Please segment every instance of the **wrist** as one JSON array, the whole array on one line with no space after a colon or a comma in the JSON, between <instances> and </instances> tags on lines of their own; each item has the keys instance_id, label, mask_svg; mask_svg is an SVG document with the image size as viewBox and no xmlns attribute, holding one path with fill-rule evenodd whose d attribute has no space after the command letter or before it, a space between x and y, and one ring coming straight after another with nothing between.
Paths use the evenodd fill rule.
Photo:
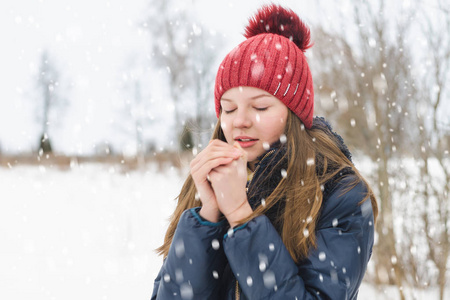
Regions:
<instances>
[{"instance_id":1,"label":"wrist","mask_svg":"<svg viewBox=\"0 0 450 300\"><path fill-rule=\"evenodd\" d=\"M250 216L253 212L253 211L248 201L245 201L239 208L225 216L229 223L231 228L233 228L240 224L242 220Z\"/></svg>"},{"instance_id":2,"label":"wrist","mask_svg":"<svg viewBox=\"0 0 450 300\"><path fill-rule=\"evenodd\" d=\"M218 208L216 207L202 206L199 212L199 215L204 219L212 223L216 223L219 222L220 216L220 212Z\"/></svg>"}]
</instances>

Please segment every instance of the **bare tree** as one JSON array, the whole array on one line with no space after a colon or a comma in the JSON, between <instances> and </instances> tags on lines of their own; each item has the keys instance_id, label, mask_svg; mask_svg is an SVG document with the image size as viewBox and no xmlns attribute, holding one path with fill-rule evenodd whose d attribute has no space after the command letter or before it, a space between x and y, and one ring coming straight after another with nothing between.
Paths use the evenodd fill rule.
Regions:
<instances>
[{"instance_id":1,"label":"bare tree","mask_svg":"<svg viewBox=\"0 0 450 300\"><path fill-rule=\"evenodd\" d=\"M437 283L439 287L440 300L443 300L447 278L447 269L450 252L450 185L450 163L448 155L450 135L450 106L449 102L450 94L450 18L448 9L443 1L438 1L435 7L422 3L424 9L421 9L423 20L421 27L427 42L427 50L424 59L426 63L421 65L426 75L422 77L423 92L422 96L426 109L415 116L419 125L419 138L420 150L418 156L422 162L420 166L420 172L424 188L420 191L426 204L427 209L423 210L421 214L424 225L424 230L429 251L429 258L434 264L437 270Z\"/></svg>"},{"instance_id":2,"label":"bare tree","mask_svg":"<svg viewBox=\"0 0 450 300\"><path fill-rule=\"evenodd\" d=\"M152 54L152 60L156 66L166 70L167 77L169 85L168 90L170 97L174 104L175 134L175 140L179 140L187 117L181 113L184 106L182 102L186 98L188 90L187 87L192 84L192 73L191 66L189 61L192 54L190 47L192 42L193 32L192 22L188 10L181 1L173 0L150 0L149 7L148 17L146 21L143 25L150 33L153 51Z\"/></svg>"},{"instance_id":3,"label":"bare tree","mask_svg":"<svg viewBox=\"0 0 450 300\"><path fill-rule=\"evenodd\" d=\"M423 3L419 0L413 2L409 8L401 7L380 0L375 2L352 2L354 21L351 28L341 28L342 32L352 32L352 35L316 28L313 66L316 76L318 108L330 116L343 132L346 139L361 153L378 164L371 178L376 183L380 212L376 229L378 238L373 257L375 272L371 278L376 283L397 285L401 300L406 298L409 291L438 285L440 290L440 300L444 297L450 248L449 190L450 174L449 146L450 126L449 76L450 56L450 17L443 1L437 1L435 5ZM412 7L420 9L413 12Z\"/></svg>"},{"instance_id":4,"label":"bare tree","mask_svg":"<svg viewBox=\"0 0 450 300\"><path fill-rule=\"evenodd\" d=\"M137 53L132 56L129 57L122 73L122 77L121 82L122 88L125 92L123 106L121 112L129 122L124 122L130 126L128 126L121 124L117 131L124 132L126 136L131 136L135 140L136 148L136 163L141 167L145 165L145 155L147 151L146 147L147 141L146 142L145 132L152 123L153 123L148 114L150 105L151 107L149 90L144 89L146 73L145 70L145 62L139 61Z\"/></svg>"},{"instance_id":5,"label":"bare tree","mask_svg":"<svg viewBox=\"0 0 450 300\"><path fill-rule=\"evenodd\" d=\"M179 140L179 150L185 150L200 147L209 139L212 131L211 124L214 120L213 90L217 59L218 48L221 44L218 37L212 32L206 29L196 16L190 5L186 1L174 0L150 0L151 6L147 20L144 25L150 32L152 40L152 60L156 66L166 71L170 98L174 105L175 131L175 140Z\"/></svg>"},{"instance_id":6,"label":"bare tree","mask_svg":"<svg viewBox=\"0 0 450 300\"><path fill-rule=\"evenodd\" d=\"M216 119L214 110L213 93L215 77L217 70L216 63L218 50L222 44L216 34L206 30L197 24L194 31L195 36L191 48L196 55L192 57L193 85L193 93L195 101L195 120L190 128L194 134L194 146L200 148L206 145L211 136L212 132Z\"/></svg>"},{"instance_id":7,"label":"bare tree","mask_svg":"<svg viewBox=\"0 0 450 300\"><path fill-rule=\"evenodd\" d=\"M56 121L56 117L62 113L62 109L66 103L65 99L59 91L60 85L60 78L61 76L55 64L52 60L48 51L44 50L40 58L38 79L37 80L37 87L40 92L39 100L42 102L38 106L37 111L41 129L40 130L40 137L38 150L40 154L45 153L53 152L51 140L49 134L49 127L52 123L52 121Z\"/></svg>"},{"instance_id":8,"label":"bare tree","mask_svg":"<svg viewBox=\"0 0 450 300\"><path fill-rule=\"evenodd\" d=\"M378 238L378 242L374 250L375 274L375 282L397 284L400 298L405 300L404 287L407 283L403 260L403 248L398 243L398 230L395 225L394 193L393 189L399 170L393 170L393 164L403 153L408 152L404 142L410 136L407 127L410 121L408 116L418 98L409 66L413 63L404 39L409 34L411 11L402 11L404 17L390 23L384 1L375 2L352 2L354 21L353 27L349 30L355 35L346 36L337 32L329 32L318 30L314 52L314 60L321 64L316 67L319 103L329 103L318 108L327 112L342 131L348 143L378 163L373 180L376 184L380 211L376 229Z\"/></svg>"}]
</instances>

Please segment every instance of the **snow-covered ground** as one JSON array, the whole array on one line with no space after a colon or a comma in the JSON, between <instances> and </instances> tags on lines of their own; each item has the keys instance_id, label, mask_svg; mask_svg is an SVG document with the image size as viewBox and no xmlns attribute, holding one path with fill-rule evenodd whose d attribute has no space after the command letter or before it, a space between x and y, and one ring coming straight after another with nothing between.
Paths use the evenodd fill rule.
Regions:
<instances>
[{"instance_id":1,"label":"snow-covered ground","mask_svg":"<svg viewBox=\"0 0 450 300\"><path fill-rule=\"evenodd\" d=\"M56 168L26 167L0 168L0 299L16 300L29 299L59 299L63 300L80 299L149 299L152 291L153 281L162 263L161 259L154 251L162 242L168 219L175 205L174 199L179 191L187 173L168 167L162 171L150 166L146 171L121 172L119 167L93 164L75 165L68 171L61 171ZM369 285L362 284L359 299L398 299L396 288L391 287L379 292ZM436 291L417 292L409 299L439 299Z\"/></svg>"}]
</instances>

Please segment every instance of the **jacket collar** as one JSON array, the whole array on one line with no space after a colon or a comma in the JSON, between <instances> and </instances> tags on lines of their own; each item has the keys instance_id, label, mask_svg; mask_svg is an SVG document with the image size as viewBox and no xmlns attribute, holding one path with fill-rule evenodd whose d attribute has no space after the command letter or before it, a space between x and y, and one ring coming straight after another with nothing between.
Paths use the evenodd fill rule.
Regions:
<instances>
[{"instance_id":1,"label":"jacket collar","mask_svg":"<svg viewBox=\"0 0 450 300\"><path fill-rule=\"evenodd\" d=\"M318 129L323 131L333 139L343 154L352 162L352 155L344 141L342 137L334 131L332 127L328 121L323 117L314 117L313 122L312 129ZM286 145L282 143L278 140L271 145L269 150L261 155L257 159L258 161L255 165L255 171L258 166L263 167L267 166L270 162L274 161L273 156L281 158L287 150Z\"/></svg>"},{"instance_id":2,"label":"jacket collar","mask_svg":"<svg viewBox=\"0 0 450 300\"><path fill-rule=\"evenodd\" d=\"M352 162L352 156L342 137L338 134L334 132L332 127L326 119L322 117L315 117L313 121L312 129L318 129L323 131L333 139L343 154Z\"/></svg>"},{"instance_id":3,"label":"jacket collar","mask_svg":"<svg viewBox=\"0 0 450 300\"><path fill-rule=\"evenodd\" d=\"M270 149L265 153L258 157L258 161L255 165L255 170L253 175L253 179L248 182L249 202L253 209L261 204L261 200L267 198L276 187L283 177L283 169L287 171L287 160L282 158L287 150L287 146L279 141L271 145ZM333 139L343 154L352 162L352 156L342 137L334 131L329 123L322 117L314 117L312 129L318 129L323 131ZM333 190L338 180L343 176L354 172L350 168L346 168L330 180L324 186L323 195L325 199L329 193ZM275 218L279 213L283 206L278 206L270 209L266 214L273 223ZM316 157L316 173L322 174L323 163Z\"/></svg>"}]
</instances>

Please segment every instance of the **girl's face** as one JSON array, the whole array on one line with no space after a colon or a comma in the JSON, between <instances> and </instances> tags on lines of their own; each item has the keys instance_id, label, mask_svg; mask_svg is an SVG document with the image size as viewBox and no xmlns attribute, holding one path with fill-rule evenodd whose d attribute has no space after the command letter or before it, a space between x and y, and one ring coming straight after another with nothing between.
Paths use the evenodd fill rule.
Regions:
<instances>
[{"instance_id":1,"label":"girl's face","mask_svg":"<svg viewBox=\"0 0 450 300\"><path fill-rule=\"evenodd\" d=\"M284 131L288 114L288 108L279 100L276 97L265 91L254 87L236 87L226 91L223 95L220 102L222 107L220 118L222 130L228 143L232 145L237 141L243 149L247 152L249 165L253 168L257 158L268 150L270 145L280 139Z\"/></svg>"}]
</instances>

